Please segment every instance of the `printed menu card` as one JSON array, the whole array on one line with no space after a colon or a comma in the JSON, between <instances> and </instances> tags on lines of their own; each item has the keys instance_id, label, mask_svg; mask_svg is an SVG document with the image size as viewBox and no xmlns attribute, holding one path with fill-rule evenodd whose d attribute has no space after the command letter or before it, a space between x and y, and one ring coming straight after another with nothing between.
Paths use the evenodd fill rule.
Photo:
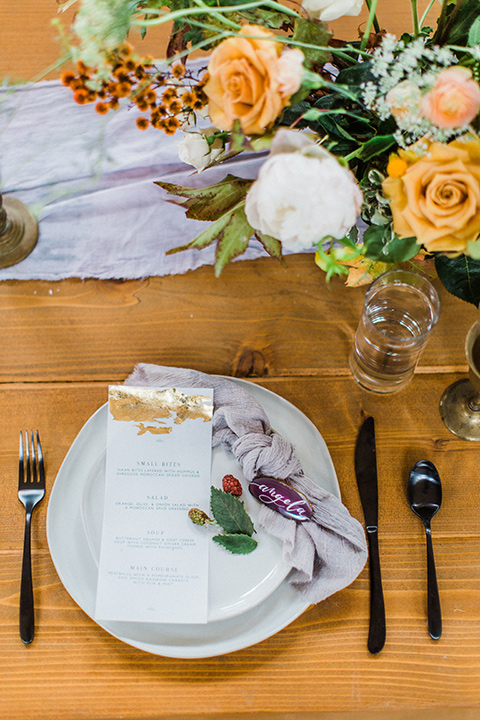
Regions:
<instances>
[{"instance_id":1,"label":"printed menu card","mask_svg":"<svg viewBox=\"0 0 480 720\"><path fill-rule=\"evenodd\" d=\"M143 388L124 386L110 386L109 391L104 513L98 577L95 619L100 620L164 623L207 623L209 534L189 519L188 510L193 507L209 507L213 402L213 389L177 388Z\"/></svg>"}]
</instances>

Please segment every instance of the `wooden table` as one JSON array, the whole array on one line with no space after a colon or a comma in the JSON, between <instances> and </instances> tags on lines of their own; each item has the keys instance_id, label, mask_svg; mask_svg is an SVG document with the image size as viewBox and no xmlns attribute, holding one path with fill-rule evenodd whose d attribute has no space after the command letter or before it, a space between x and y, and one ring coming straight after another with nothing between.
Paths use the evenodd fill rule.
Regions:
<instances>
[{"instance_id":1,"label":"wooden table","mask_svg":"<svg viewBox=\"0 0 480 720\"><path fill-rule=\"evenodd\" d=\"M478 311L441 291L442 315L410 386L395 396L379 397L362 390L350 377L347 360L363 299L363 289L347 289L336 279L328 288L310 256L290 256L283 267L272 259L236 263L215 280L211 267L181 276L132 281L1 282L0 287L0 476L3 504L0 523L0 717L4 720L126 720L208 718L220 720L403 720L419 717L441 720L480 718L480 486L477 444L460 440L445 430L437 408L444 388L467 372L463 348L468 327L478 318ZM251 379L290 400L316 424L328 445L339 478L343 501L355 517L363 519L353 469L354 441L364 414L376 416L380 503L380 544L387 619L387 643L380 655L372 657L366 647L369 606L368 567L351 586L308 610L285 630L255 646L225 656L201 660L173 660L144 653L111 637L85 615L64 589L54 569L45 537L48 497L61 463L81 426L106 399L107 384L122 382L138 361L184 366ZM47 465L47 497L35 513L33 531L33 567L38 632L32 646L23 646L18 634L18 608L24 513L17 497L18 429L40 428ZM434 461L444 482L444 505L432 524L445 631L439 642L430 640L426 626L426 564L423 526L407 506L406 483L411 465L421 457ZM2 10L2 48L15 50L21 3ZM42 45L40 18L36 26L27 23L40 49ZM44 21L51 6L44 0L34 6ZM28 57L22 67L29 73ZM1 58L8 66L8 51Z\"/></svg>"}]
</instances>

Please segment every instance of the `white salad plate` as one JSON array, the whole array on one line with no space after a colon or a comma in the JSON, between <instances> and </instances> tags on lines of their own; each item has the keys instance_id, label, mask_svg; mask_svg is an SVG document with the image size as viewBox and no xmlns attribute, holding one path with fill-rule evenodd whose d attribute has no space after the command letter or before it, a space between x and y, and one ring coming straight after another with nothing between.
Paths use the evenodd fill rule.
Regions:
<instances>
[{"instance_id":1,"label":"white salad plate","mask_svg":"<svg viewBox=\"0 0 480 720\"><path fill-rule=\"evenodd\" d=\"M210 543L209 578L209 611L207 624L164 624L113 622L102 621L98 623L105 630L127 644L158 655L181 658L198 658L219 655L247 647L269 637L285 627L309 606L288 583L289 565L283 560L281 543L256 525L259 504L249 493L239 465L231 453L222 446L213 449L211 484L220 487L223 475L231 473L241 480L244 490L242 499L256 527L257 548L249 555L233 555L215 543ZM58 574L67 591L82 609L94 619L103 507L107 421L108 410L105 404L88 420L74 441L59 471L52 490L47 511L47 537L50 551ZM308 418L292 404L269 390L244 380L230 378L232 382L241 384L263 408L275 430L294 445L306 474L323 488L340 498L340 492L333 464L323 438Z\"/></svg>"}]
</instances>

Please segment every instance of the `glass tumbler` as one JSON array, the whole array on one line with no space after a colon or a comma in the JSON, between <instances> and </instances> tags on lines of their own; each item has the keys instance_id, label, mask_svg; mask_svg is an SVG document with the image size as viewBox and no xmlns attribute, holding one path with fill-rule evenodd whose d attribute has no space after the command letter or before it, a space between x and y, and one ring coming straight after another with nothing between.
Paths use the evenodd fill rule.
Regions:
<instances>
[{"instance_id":1,"label":"glass tumbler","mask_svg":"<svg viewBox=\"0 0 480 720\"><path fill-rule=\"evenodd\" d=\"M440 310L440 302L437 291L426 277L409 271L401 270L391 270L376 278L367 291L361 319L357 329L353 346L349 361L351 371L356 381L366 389L378 393L393 393L405 387L411 379L420 356L438 319Z\"/></svg>"}]
</instances>

